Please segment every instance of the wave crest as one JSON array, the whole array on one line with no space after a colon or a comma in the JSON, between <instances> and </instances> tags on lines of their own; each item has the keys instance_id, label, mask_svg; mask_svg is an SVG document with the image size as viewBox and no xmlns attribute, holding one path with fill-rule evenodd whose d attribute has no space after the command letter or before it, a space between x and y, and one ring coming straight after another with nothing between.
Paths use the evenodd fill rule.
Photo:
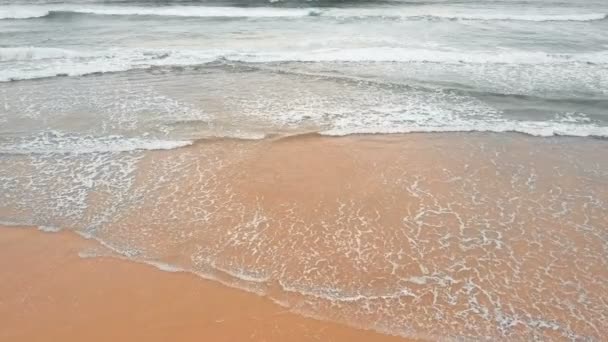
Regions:
<instances>
[{"instance_id":1,"label":"wave crest","mask_svg":"<svg viewBox=\"0 0 608 342\"><path fill-rule=\"evenodd\" d=\"M57 48L27 47L14 47L12 48L0 48L0 62L13 61L36 60L79 57L86 55L76 51Z\"/></svg>"},{"instance_id":2,"label":"wave crest","mask_svg":"<svg viewBox=\"0 0 608 342\"><path fill-rule=\"evenodd\" d=\"M546 14L514 13L494 14L481 11L477 12L455 11L445 7L401 8L283 8L261 7L244 8L238 7L188 6L163 6L155 7L133 6L97 5L84 6L80 5L28 5L24 6L10 5L8 6L0 6L0 19L26 19L46 17L55 12L61 12L79 14L124 16L152 16L218 18L263 18L316 17L350 18L357 19L374 18L412 20L500 20L525 21L592 21L603 20L608 17L608 13L582 13L578 14L564 13Z\"/></svg>"},{"instance_id":3,"label":"wave crest","mask_svg":"<svg viewBox=\"0 0 608 342\"><path fill-rule=\"evenodd\" d=\"M22 48L0 48L0 62L26 61L17 66L0 70L0 82L59 76L79 76L98 73L127 71L134 69L144 69L161 66L187 66L202 65L219 60L223 61L255 63L298 62L380 62L466 64L492 64L535 65L573 63L608 64L608 51L589 53L555 54L538 51L506 51L498 53L487 51L462 51L415 49L400 47L382 47L302 50L298 51L244 51L222 50L180 50L158 49L112 49L104 51L78 51L39 47L24 47ZM52 59L53 62L45 63L45 59Z\"/></svg>"},{"instance_id":4,"label":"wave crest","mask_svg":"<svg viewBox=\"0 0 608 342\"><path fill-rule=\"evenodd\" d=\"M50 11L44 7L40 6L0 6L0 20L5 19L28 19L44 17L50 14Z\"/></svg>"}]
</instances>

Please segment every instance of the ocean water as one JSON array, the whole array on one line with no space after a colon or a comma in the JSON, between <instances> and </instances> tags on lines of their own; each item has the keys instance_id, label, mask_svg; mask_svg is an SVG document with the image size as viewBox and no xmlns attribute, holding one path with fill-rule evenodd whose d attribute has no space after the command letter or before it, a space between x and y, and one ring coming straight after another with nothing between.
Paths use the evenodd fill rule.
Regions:
<instances>
[{"instance_id":1,"label":"ocean water","mask_svg":"<svg viewBox=\"0 0 608 342\"><path fill-rule=\"evenodd\" d=\"M186 271L271 298L296 313L403 336L453 340L602 340L608 328L608 63L608 2L604 0L346 1L121 1L0 0L0 224L33 225L51 233L64 228L100 242L109 253L171 271Z\"/></svg>"},{"instance_id":2,"label":"ocean water","mask_svg":"<svg viewBox=\"0 0 608 342\"><path fill-rule=\"evenodd\" d=\"M313 131L336 135L355 133L434 131L513 131L536 135L608 136L608 4L604 1L265 1L78 1L74 2L6 0L0 4L0 95L4 106L0 120L3 134L44 134L52 129L65 133L128 136L183 140L217 136L259 137L268 134ZM77 114L78 125L65 126Z\"/></svg>"}]
</instances>

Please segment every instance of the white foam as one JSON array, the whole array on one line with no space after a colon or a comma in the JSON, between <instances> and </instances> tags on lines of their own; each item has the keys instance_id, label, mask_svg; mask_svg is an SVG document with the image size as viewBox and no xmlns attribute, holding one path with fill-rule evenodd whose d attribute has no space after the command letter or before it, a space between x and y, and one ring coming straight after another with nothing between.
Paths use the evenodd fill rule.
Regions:
<instances>
[{"instance_id":1,"label":"white foam","mask_svg":"<svg viewBox=\"0 0 608 342\"><path fill-rule=\"evenodd\" d=\"M0 7L0 19L22 19L48 16L52 12L64 12L101 15L160 16L191 17L295 17L307 16L312 11L307 9L267 8L212 7L198 6L172 6L152 7L130 6L114 6L92 5L87 6L79 5L48 5L44 6L8 6Z\"/></svg>"},{"instance_id":2,"label":"white foam","mask_svg":"<svg viewBox=\"0 0 608 342\"><path fill-rule=\"evenodd\" d=\"M141 150L164 150L184 147L192 144L192 141L147 139L139 138L127 138L119 136L105 136L101 137L70 135L59 132L46 132L31 136L23 137L11 142L5 143L0 143L0 154L49 154L53 153L66 154L79 154L113 152L125 152Z\"/></svg>"},{"instance_id":3,"label":"white foam","mask_svg":"<svg viewBox=\"0 0 608 342\"><path fill-rule=\"evenodd\" d=\"M14 61L37 60L63 58L70 58L84 56L85 54L75 51L57 48L29 47L13 47L9 48L0 48L0 62Z\"/></svg>"},{"instance_id":4,"label":"white foam","mask_svg":"<svg viewBox=\"0 0 608 342\"><path fill-rule=\"evenodd\" d=\"M422 62L445 63L468 63L487 64L494 63L517 64L542 64L571 62L588 63L608 63L608 51L592 53L568 54L553 54L540 51L533 51L505 50L500 52L494 51L472 51L436 50L394 47L368 47L364 48L341 48L306 51L282 51L278 52L235 54L224 56L228 59L250 62L273 62L292 61L315 62Z\"/></svg>"},{"instance_id":5,"label":"white foam","mask_svg":"<svg viewBox=\"0 0 608 342\"><path fill-rule=\"evenodd\" d=\"M254 284L260 285L264 285L265 281L254 277L249 280L249 277L239 278L240 273L228 274L234 276L237 282L224 280L214 275L216 271L225 272L227 271L207 265L211 267L211 272L201 272L171 264L155 260L151 260L140 257L141 251L137 250L121 248L98 237L93 234L77 230L76 233L85 239L97 241L100 245L113 253L107 255L94 252L87 252L83 251L79 252L79 257L84 258L109 257L117 258L123 260L152 266L161 271L173 273L189 273L194 275L203 279L215 281L223 285L259 295L265 295L265 291ZM249 283L253 286L247 286L247 283Z\"/></svg>"},{"instance_id":6,"label":"white foam","mask_svg":"<svg viewBox=\"0 0 608 342\"><path fill-rule=\"evenodd\" d=\"M211 267L216 270L224 273L236 279L247 282L256 283L265 283L271 279L268 275L265 275L243 269L230 269L220 266L215 263L210 263Z\"/></svg>"},{"instance_id":7,"label":"white foam","mask_svg":"<svg viewBox=\"0 0 608 342\"><path fill-rule=\"evenodd\" d=\"M68 5L28 5L22 6L12 5L0 7L0 19L22 19L43 17L48 15L52 12L64 12L101 15L160 16L189 17L246 17L257 18L300 17L315 16L341 18L390 18L413 19L486 20L550 21L587 21L602 20L606 18L607 13L525 13L510 13L496 14L481 10L458 10L454 8L433 6L411 7L349 8L345 9L333 8L279 8L257 7L250 8L232 7L190 6L159 6L155 7L102 5Z\"/></svg>"},{"instance_id":8,"label":"white foam","mask_svg":"<svg viewBox=\"0 0 608 342\"><path fill-rule=\"evenodd\" d=\"M543 137L553 136L608 137L608 126L592 119L584 113L555 113L552 119L528 120L517 120L486 102L472 96L446 91L412 88L391 90L370 85L350 89L348 106L339 95L337 96L312 94L307 97L302 96L299 104L293 104L274 97L270 105L259 105L260 101L255 98L251 99L251 116L262 117L278 127L292 127L301 131L302 125L314 125L323 135L341 136L353 134L381 134L427 132L516 132ZM244 105L242 111L246 116L250 110Z\"/></svg>"},{"instance_id":9,"label":"white foam","mask_svg":"<svg viewBox=\"0 0 608 342\"><path fill-rule=\"evenodd\" d=\"M55 233L61 231L61 228L52 226L38 226L38 230L49 233Z\"/></svg>"},{"instance_id":10,"label":"white foam","mask_svg":"<svg viewBox=\"0 0 608 342\"><path fill-rule=\"evenodd\" d=\"M372 125L365 127L354 125L350 127L345 126L333 128L320 132L322 135L337 136L343 136L355 134L388 134L411 133L458 132L491 132L496 133L513 132L526 134L539 137L562 136L587 137L608 137L608 127L590 124L586 125L564 123L549 121L490 121L472 120L468 122L463 120L458 122L426 125L422 122L418 124L383 126L374 126Z\"/></svg>"},{"instance_id":11,"label":"white foam","mask_svg":"<svg viewBox=\"0 0 608 342\"><path fill-rule=\"evenodd\" d=\"M554 54L538 51L505 50L500 52L492 51L473 51L437 50L396 47L342 48L308 50L242 51L213 49L208 50L174 49L111 49L103 51L78 51L39 47L25 47L21 48L0 48L0 61L16 62L12 66L0 70L0 81L7 81L51 77L59 75L78 76L95 73L116 72L137 69L145 69L157 66L188 66L205 64L220 59L242 62L256 63L279 62L394 62L412 63L477 64L550 65L568 63L581 63L608 64L608 51L589 53L576 53Z\"/></svg>"},{"instance_id":12,"label":"white foam","mask_svg":"<svg viewBox=\"0 0 608 342\"><path fill-rule=\"evenodd\" d=\"M207 132L206 131L204 135L206 139L224 139L247 140L262 140L270 136L263 132L242 130L238 129L239 130L215 130Z\"/></svg>"},{"instance_id":13,"label":"white foam","mask_svg":"<svg viewBox=\"0 0 608 342\"><path fill-rule=\"evenodd\" d=\"M306 287L295 285L288 285L282 281L278 281L283 291L326 300L341 302L351 302L368 301L394 299L405 297L417 297L409 288L404 287L391 292L373 294L351 293L346 293L342 290L335 288Z\"/></svg>"},{"instance_id":14,"label":"white foam","mask_svg":"<svg viewBox=\"0 0 608 342\"><path fill-rule=\"evenodd\" d=\"M499 21L498 20L543 22L548 21L589 21L604 20L608 15L607 13L533 13L526 12L518 13L503 13L497 14L495 9L491 11L482 9L476 10L467 10L445 7L437 7L425 6L427 7L416 8L388 9L384 8L372 9L341 9L325 11L319 11L321 15L345 18L352 17L375 17L401 19L428 20L436 20L440 19L455 20Z\"/></svg>"},{"instance_id":15,"label":"white foam","mask_svg":"<svg viewBox=\"0 0 608 342\"><path fill-rule=\"evenodd\" d=\"M309 15L310 10L304 9L262 8L215 7L183 6L156 7L116 6L100 6L98 7L92 7L72 8L66 10L72 12L105 15L137 15L160 16L199 17L292 17L305 16Z\"/></svg>"},{"instance_id":16,"label":"white foam","mask_svg":"<svg viewBox=\"0 0 608 342\"><path fill-rule=\"evenodd\" d=\"M605 20L608 14L604 13L590 13L588 14L555 14L551 15L535 14L527 15L529 14L481 14L475 15L473 14L469 15L463 14L455 17L445 16L436 16L442 18L469 20L503 20L526 21L534 21L538 22L549 21L588 21Z\"/></svg>"},{"instance_id":17,"label":"white foam","mask_svg":"<svg viewBox=\"0 0 608 342\"><path fill-rule=\"evenodd\" d=\"M101 51L81 51L39 47L22 47L18 48L0 48L0 61L17 62L12 66L0 69L0 81L8 81L52 77L60 75L65 76L78 76L96 73L101 73L125 71L135 69L144 69L156 66L163 66L167 65L178 66L199 65L213 61L224 55L225 51L209 50L180 50L158 49L112 49Z\"/></svg>"},{"instance_id":18,"label":"white foam","mask_svg":"<svg viewBox=\"0 0 608 342\"><path fill-rule=\"evenodd\" d=\"M46 7L40 6L14 6L11 5L7 6L0 6L0 19L25 19L43 17L48 15L49 11Z\"/></svg>"}]
</instances>

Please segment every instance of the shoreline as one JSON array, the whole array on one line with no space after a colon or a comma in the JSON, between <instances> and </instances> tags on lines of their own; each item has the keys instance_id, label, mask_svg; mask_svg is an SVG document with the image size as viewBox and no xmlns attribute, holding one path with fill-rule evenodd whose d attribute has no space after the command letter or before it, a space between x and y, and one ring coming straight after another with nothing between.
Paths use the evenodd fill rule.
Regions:
<instances>
[{"instance_id":1,"label":"shoreline","mask_svg":"<svg viewBox=\"0 0 608 342\"><path fill-rule=\"evenodd\" d=\"M203 279L189 272L167 272L150 265L113 257L82 257L77 254L84 249L98 246L97 242L87 240L67 231L47 233L32 227L0 226L0 278L4 279L0 287L0 316L7 318L0 325L0 340L21 341L106 341L110 339L127 340L166 341L170 340L195 341L206 339L217 341L261 340L270 341L310 341L314 340L333 341L415 341L410 339L349 327L341 324L304 317L274 303L268 298L225 286L211 280Z\"/></svg>"},{"instance_id":2,"label":"shoreline","mask_svg":"<svg viewBox=\"0 0 608 342\"><path fill-rule=\"evenodd\" d=\"M183 274L257 298L262 293L272 313L285 310L331 322L407 336L454 338L593 338L604 325L601 320L602 296L608 290L595 279L604 277L601 241L596 238L606 223L605 211L608 194L601 186L608 176L603 156L608 145L598 140L582 138L538 138L519 134L429 134L324 136L308 134L252 141L228 139L202 141L177 149L105 154L99 161L92 155L52 155L14 158L20 168L9 169L4 178L11 180L4 207L0 207L0 215L10 221L43 223L47 226L65 228L57 236L74 233L97 240L128 260L114 260L113 266L126 262ZM568 300L573 293L586 300L577 304L580 315L571 315ZM569 283L574 289L559 287L563 283ZM329 333L343 335L331 328Z\"/></svg>"}]
</instances>

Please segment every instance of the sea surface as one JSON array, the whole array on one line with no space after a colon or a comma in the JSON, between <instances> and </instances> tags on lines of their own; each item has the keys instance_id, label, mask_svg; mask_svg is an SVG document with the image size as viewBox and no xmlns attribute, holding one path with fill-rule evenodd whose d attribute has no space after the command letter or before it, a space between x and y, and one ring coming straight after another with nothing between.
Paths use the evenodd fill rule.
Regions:
<instances>
[{"instance_id":1,"label":"sea surface","mask_svg":"<svg viewBox=\"0 0 608 342\"><path fill-rule=\"evenodd\" d=\"M194 1L0 0L0 224L40 226L44 231L73 230L125 258L150 263L164 270L183 270L267 296L297 313L402 336L436 339L513 340L602 340L608 328L608 29L608 0L315 1L311 0ZM110 253L93 251L84 256Z\"/></svg>"},{"instance_id":2,"label":"sea surface","mask_svg":"<svg viewBox=\"0 0 608 342\"><path fill-rule=\"evenodd\" d=\"M513 131L536 135L608 136L608 2L601 0L549 1L244 1L240 2L144 1L84 1L76 2L3 0L0 9L0 94L3 103L2 126L2 150L8 153L21 137L42 142L34 148L44 149L42 141L61 144L63 133L74 139L102 139L117 135L136 140L115 141L114 148L151 147L151 138L176 141L211 136L253 138L275 133L318 131L324 134L379 133L445 131ZM158 142L158 147L173 146L168 142Z\"/></svg>"}]
</instances>

